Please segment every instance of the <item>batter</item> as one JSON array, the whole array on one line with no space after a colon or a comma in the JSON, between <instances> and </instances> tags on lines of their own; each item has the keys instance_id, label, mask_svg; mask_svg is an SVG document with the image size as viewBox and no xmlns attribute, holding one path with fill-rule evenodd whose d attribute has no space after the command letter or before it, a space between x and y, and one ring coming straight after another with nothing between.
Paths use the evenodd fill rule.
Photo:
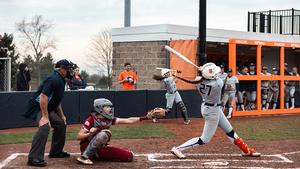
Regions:
<instances>
[{"instance_id":1,"label":"batter","mask_svg":"<svg viewBox=\"0 0 300 169\"><path fill-rule=\"evenodd\" d=\"M247 156L260 156L260 153L254 150L249 148L238 135L234 131L231 125L225 116L222 112L220 108L220 103L221 91L223 84L222 80L218 77L219 71L220 73L220 68L213 63L208 63L199 68L202 73L203 77L200 76L196 77L195 81L191 81L178 77L176 77L189 83L195 84L197 92L202 96L203 102L201 107L201 111L204 119L205 119L205 123L202 135L201 137L196 137L189 140L181 145L177 147L173 147L171 151L173 154L179 158L187 158L181 151L197 146L205 144L209 142L213 136L218 126L226 133L230 141L239 147L242 151L242 155Z\"/></svg>"}]
</instances>

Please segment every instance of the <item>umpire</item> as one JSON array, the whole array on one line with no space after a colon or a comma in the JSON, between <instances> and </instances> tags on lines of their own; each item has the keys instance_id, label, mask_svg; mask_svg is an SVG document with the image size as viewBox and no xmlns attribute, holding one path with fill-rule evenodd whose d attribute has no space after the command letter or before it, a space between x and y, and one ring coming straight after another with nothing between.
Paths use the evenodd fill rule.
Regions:
<instances>
[{"instance_id":1,"label":"umpire","mask_svg":"<svg viewBox=\"0 0 300 169\"><path fill-rule=\"evenodd\" d=\"M32 146L28 156L28 160L27 165L34 166L46 166L47 163L44 161L44 157L45 147L50 129L50 127L54 128L53 132L51 148L49 154L49 158L63 158L68 157L71 155L62 149L65 143L66 131L66 118L63 113L61 105L61 102L64 96L65 78L72 78L71 72L72 72L73 63L68 61L64 59L57 62L54 70L51 74L47 75L43 82L40 85L37 91L31 98L27 106L22 114L26 118L31 118L39 126L38 130L35 134L32 142Z\"/></svg>"}]
</instances>

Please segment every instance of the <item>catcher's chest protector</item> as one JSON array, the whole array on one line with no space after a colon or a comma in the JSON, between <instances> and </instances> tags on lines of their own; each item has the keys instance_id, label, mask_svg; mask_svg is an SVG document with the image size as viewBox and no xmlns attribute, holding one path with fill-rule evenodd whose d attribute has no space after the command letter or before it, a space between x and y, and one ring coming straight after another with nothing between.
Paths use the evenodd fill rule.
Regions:
<instances>
[{"instance_id":1,"label":"catcher's chest protector","mask_svg":"<svg viewBox=\"0 0 300 169\"><path fill-rule=\"evenodd\" d=\"M102 128L103 128L107 129L110 128L111 124L112 126L112 120L101 121L99 118L92 113L91 115L94 121L94 127L99 128L97 129Z\"/></svg>"}]
</instances>

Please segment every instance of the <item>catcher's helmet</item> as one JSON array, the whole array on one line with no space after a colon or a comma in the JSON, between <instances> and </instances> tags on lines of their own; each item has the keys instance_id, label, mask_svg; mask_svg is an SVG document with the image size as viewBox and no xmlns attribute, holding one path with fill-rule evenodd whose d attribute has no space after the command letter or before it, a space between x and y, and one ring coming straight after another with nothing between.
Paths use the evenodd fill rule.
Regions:
<instances>
[{"instance_id":1,"label":"catcher's helmet","mask_svg":"<svg viewBox=\"0 0 300 169\"><path fill-rule=\"evenodd\" d=\"M216 79L218 76L221 70L219 66L217 66L213 63L209 62L210 63L206 63L204 66L203 64L202 71L202 76L207 79Z\"/></svg>"},{"instance_id":2,"label":"catcher's helmet","mask_svg":"<svg viewBox=\"0 0 300 169\"><path fill-rule=\"evenodd\" d=\"M103 109L104 106L113 106L113 105L110 100L103 98L98 98L100 99L95 99L94 102L94 111L95 111L103 116L108 119L113 119L114 117L114 109L115 108L111 107L111 111L108 113L106 113Z\"/></svg>"},{"instance_id":3,"label":"catcher's helmet","mask_svg":"<svg viewBox=\"0 0 300 169\"><path fill-rule=\"evenodd\" d=\"M162 69L161 71L161 75L162 77L166 77L166 75L165 74L169 72L171 72L167 69Z\"/></svg>"}]
</instances>

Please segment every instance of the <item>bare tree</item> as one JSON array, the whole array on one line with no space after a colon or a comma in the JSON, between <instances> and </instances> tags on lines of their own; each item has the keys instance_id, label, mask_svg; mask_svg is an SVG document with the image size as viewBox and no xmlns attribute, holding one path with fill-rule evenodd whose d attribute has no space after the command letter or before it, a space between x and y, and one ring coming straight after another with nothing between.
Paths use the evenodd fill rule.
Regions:
<instances>
[{"instance_id":1,"label":"bare tree","mask_svg":"<svg viewBox=\"0 0 300 169\"><path fill-rule=\"evenodd\" d=\"M37 66L37 85L39 85L41 80L40 81L41 73L41 60L44 56L43 55L46 50L47 49L51 48L56 49L56 42L59 41L55 37L48 34L53 25L52 21L44 20L42 16L43 15L36 15L32 17L31 21L27 21L25 17L19 22L15 23L15 24L17 31L21 32L21 37L25 39L24 44L26 49L30 49L33 53L35 65Z\"/></svg>"},{"instance_id":2,"label":"bare tree","mask_svg":"<svg viewBox=\"0 0 300 169\"><path fill-rule=\"evenodd\" d=\"M109 28L104 28L97 34L92 37L91 38L91 42L89 46L87 51L85 52L85 56L88 60L90 62L90 66L95 69L99 71L103 71L107 72L108 82L107 80L107 85L109 86L111 85L112 71L112 60L113 46L111 36L111 29Z\"/></svg>"}]
</instances>

